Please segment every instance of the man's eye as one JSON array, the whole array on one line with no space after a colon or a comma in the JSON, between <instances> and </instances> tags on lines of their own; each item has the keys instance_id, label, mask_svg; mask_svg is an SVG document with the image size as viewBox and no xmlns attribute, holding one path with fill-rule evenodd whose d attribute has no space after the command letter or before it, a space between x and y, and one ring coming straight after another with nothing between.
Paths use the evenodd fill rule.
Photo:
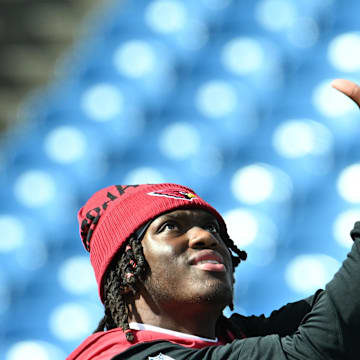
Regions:
<instances>
[{"instance_id":1,"label":"man's eye","mask_svg":"<svg viewBox=\"0 0 360 360\"><path fill-rule=\"evenodd\" d=\"M169 230L173 230L177 228L177 226L173 223L167 222L165 223L161 226L160 231Z\"/></svg>"},{"instance_id":2,"label":"man's eye","mask_svg":"<svg viewBox=\"0 0 360 360\"><path fill-rule=\"evenodd\" d=\"M214 224L208 224L206 227L210 232L215 233L219 232L219 231L218 227Z\"/></svg>"}]
</instances>

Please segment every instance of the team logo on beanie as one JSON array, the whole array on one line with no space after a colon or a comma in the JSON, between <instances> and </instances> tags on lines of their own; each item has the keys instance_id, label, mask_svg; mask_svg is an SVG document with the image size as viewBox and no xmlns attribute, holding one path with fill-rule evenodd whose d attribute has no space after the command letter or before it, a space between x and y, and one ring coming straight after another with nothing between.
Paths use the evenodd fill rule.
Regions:
<instances>
[{"instance_id":1,"label":"team logo on beanie","mask_svg":"<svg viewBox=\"0 0 360 360\"><path fill-rule=\"evenodd\" d=\"M190 192L172 189L162 189L164 190L160 190L147 193L148 195L155 196L165 197L170 198L182 200L192 201L192 200L197 198L195 194Z\"/></svg>"}]
</instances>

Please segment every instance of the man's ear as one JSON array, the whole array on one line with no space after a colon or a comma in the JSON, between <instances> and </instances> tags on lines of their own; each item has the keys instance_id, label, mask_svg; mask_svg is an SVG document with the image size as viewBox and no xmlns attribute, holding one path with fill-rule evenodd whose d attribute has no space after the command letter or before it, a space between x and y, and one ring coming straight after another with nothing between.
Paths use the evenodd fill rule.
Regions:
<instances>
[{"instance_id":1,"label":"man's ear","mask_svg":"<svg viewBox=\"0 0 360 360\"><path fill-rule=\"evenodd\" d=\"M128 286L124 286L123 288L122 286L121 293L122 295L126 295L130 293L132 293L132 289Z\"/></svg>"},{"instance_id":2,"label":"man's ear","mask_svg":"<svg viewBox=\"0 0 360 360\"><path fill-rule=\"evenodd\" d=\"M140 294L140 292L139 291L135 291L129 286L123 286L121 292L121 294L125 296L128 300L130 296L131 297L135 299L139 298Z\"/></svg>"}]
</instances>

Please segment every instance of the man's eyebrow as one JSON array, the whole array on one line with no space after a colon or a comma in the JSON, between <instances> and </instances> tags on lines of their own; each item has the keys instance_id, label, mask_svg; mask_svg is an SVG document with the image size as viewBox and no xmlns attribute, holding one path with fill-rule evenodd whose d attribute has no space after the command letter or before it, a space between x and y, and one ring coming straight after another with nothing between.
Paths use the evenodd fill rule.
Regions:
<instances>
[{"instance_id":1,"label":"man's eyebrow","mask_svg":"<svg viewBox=\"0 0 360 360\"><path fill-rule=\"evenodd\" d=\"M219 222L215 216L209 213L205 212L203 212L195 214L190 214L178 212L179 213L166 213L161 215L158 219L175 219L173 220L184 218L192 218L196 217L204 221L216 222L215 223L219 224Z\"/></svg>"},{"instance_id":2,"label":"man's eyebrow","mask_svg":"<svg viewBox=\"0 0 360 360\"><path fill-rule=\"evenodd\" d=\"M165 214L161 214L158 218L158 219L169 218L175 218L182 217L182 215L167 213L163 213Z\"/></svg>"}]
</instances>

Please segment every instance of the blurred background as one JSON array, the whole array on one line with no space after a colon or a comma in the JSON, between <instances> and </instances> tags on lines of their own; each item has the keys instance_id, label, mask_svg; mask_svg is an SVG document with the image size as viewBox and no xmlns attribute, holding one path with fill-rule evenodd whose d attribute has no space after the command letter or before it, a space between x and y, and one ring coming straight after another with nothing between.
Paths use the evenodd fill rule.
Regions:
<instances>
[{"instance_id":1,"label":"blurred background","mask_svg":"<svg viewBox=\"0 0 360 360\"><path fill-rule=\"evenodd\" d=\"M360 219L360 155L359 136L360 114L355 104L329 86L329 81L340 77L360 82L360 37L358 17L360 2L328 0L168 0L137 1L0 0L0 358L8 360L63 360L96 326L103 314L89 260L78 235L77 211L94 191L111 184L174 182L192 187L224 215L232 237L250 256L237 270L235 311L246 315L268 313L288 302L309 295L328 281L340 265L351 245L349 234L354 222Z\"/></svg>"}]
</instances>

